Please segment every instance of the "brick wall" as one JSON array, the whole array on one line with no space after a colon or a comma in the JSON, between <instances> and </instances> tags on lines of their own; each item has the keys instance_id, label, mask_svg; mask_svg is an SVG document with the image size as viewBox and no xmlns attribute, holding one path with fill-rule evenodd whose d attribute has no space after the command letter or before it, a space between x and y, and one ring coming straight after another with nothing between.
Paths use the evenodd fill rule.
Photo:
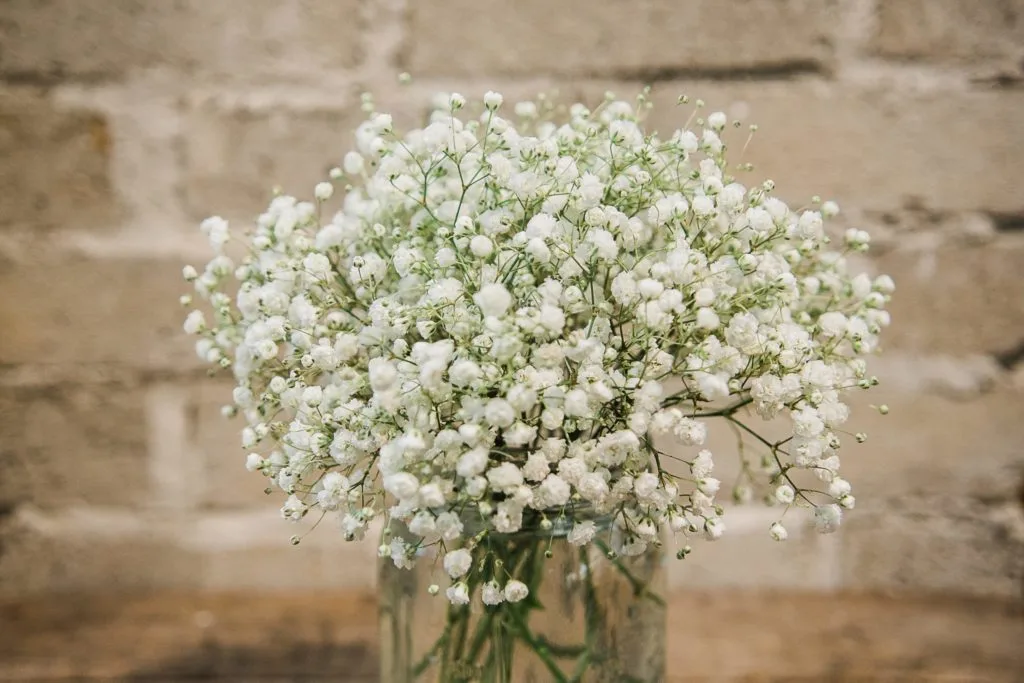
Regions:
<instances>
[{"instance_id":1,"label":"brick wall","mask_svg":"<svg viewBox=\"0 0 1024 683\"><path fill-rule=\"evenodd\" d=\"M795 202L817 193L841 202L850 222L873 229L877 245L869 267L892 274L898 285L886 354L875 366L884 382L872 398L892 407L886 418L860 404L854 425L872 435L843 458L860 502L841 534L825 538L797 529L787 546L771 543L764 532L775 513L740 508L727 516L731 534L672 567L678 586L937 592L1020 599L1024 577L1024 276L1024 3L1019 0L530 0L182 0L5 0L0 12L0 594L20 596L54 591L257 587L271 589L366 586L373 581L374 545L345 545L331 528L320 528L295 549L259 477L245 473L234 425L216 416L231 387L201 369L180 329L180 267L206 255L194 224L214 211L242 221L262 208L272 185L304 194L346 151L361 92L369 87L398 120L413 121L434 91L452 88L473 96L495 88L511 99L554 88L592 102L609 89L626 95L651 82L662 105L652 125L669 128L676 94L685 92L761 126L747 157ZM727 429L711 435L719 453L732 448ZM412 86L398 87L399 70L414 74Z\"/></svg>"}]
</instances>

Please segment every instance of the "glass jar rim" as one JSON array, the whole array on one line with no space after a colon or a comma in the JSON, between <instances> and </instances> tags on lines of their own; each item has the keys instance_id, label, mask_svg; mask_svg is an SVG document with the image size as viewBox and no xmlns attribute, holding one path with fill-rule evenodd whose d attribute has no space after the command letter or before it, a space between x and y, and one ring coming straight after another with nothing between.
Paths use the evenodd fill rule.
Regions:
<instances>
[{"instance_id":1,"label":"glass jar rim","mask_svg":"<svg viewBox=\"0 0 1024 683\"><path fill-rule=\"evenodd\" d=\"M537 510L533 508L523 508L523 522L516 532L498 532L480 510L482 502L467 504L458 514L464 526L466 536L472 536L484 531L492 535L508 537L524 536L558 538L567 536L576 524L582 522L592 522L598 532L605 531L611 528L614 516L611 512L598 511L591 503L574 504Z\"/></svg>"}]
</instances>

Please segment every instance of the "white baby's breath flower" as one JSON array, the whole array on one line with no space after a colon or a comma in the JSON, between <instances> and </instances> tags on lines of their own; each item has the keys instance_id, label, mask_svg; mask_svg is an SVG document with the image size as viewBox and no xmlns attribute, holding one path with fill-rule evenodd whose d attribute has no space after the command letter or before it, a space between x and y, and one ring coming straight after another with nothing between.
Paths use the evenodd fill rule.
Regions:
<instances>
[{"instance_id":1,"label":"white baby's breath flower","mask_svg":"<svg viewBox=\"0 0 1024 683\"><path fill-rule=\"evenodd\" d=\"M506 583L504 590L505 599L511 603L520 602L528 596L529 590L526 584L518 580L513 579Z\"/></svg>"},{"instance_id":2,"label":"white baby's breath flower","mask_svg":"<svg viewBox=\"0 0 1024 683\"><path fill-rule=\"evenodd\" d=\"M415 476L405 472L397 472L386 477L383 484L385 490L400 499L407 499L411 498L419 492L419 483Z\"/></svg>"},{"instance_id":3,"label":"white baby's breath flower","mask_svg":"<svg viewBox=\"0 0 1024 683\"><path fill-rule=\"evenodd\" d=\"M713 469L713 461L711 452L705 449L700 451L695 458L691 466L691 472L694 477L701 478L707 477Z\"/></svg>"},{"instance_id":4,"label":"white baby's breath flower","mask_svg":"<svg viewBox=\"0 0 1024 683\"><path fill-rule=\"evenodd\" d=\"M197 334L206 327L205 317L202 311L198 310L193 310L188 315L184 324L184 331L189 334Z\"/></svg>"},{"instance_id":5,"label":"white baby's breath flower","mask_svg":"<svg viewBox=\"0 0 1024 683\"><path fill-rule=\"evenodd\" d=\"M499 108L503 102L503 98L501 94L493 91L488 91L484 96L484 104L487 109L491 110L495 110Z\"/></svg>"},{"instance_id":6,"label":"white baby's breath flower","mask_svg":"<svg viewBox=\"0 0 1024 683\"><path fill-rule=\"evenodd\" d=\"M779 486L775 489L774 496L777 502L781 504L788 505L794 502L795 498L795 492L793 488L786 484L784 484Z\"/></svg>"},{"instance_id":7,"label":"white baby's breath flower","mask_svg":"<svg viewBox=\"0 0 1024 683\"><path fill-rule=\"evenodd\" d=\"M343 166L344 172L350 175L355 175L361 173L364 168L364 159L361 154L355 151L351 151L346 153L343 160Z\"/></svg>"},{"instance_id":8,"label":"white baby's breath flower","mask_svg":"<svg viewBox=\"0 0 1024 683\"><path fill-rule=\"evenodd\" d=\"M477 235L472 238L470 242L470 249L475 256L482 258L486 258L492 254L494 249L492 241L488 237L481 235Z\"/></svg>"},{"instance_id":9,"label":"white baby's breath flower","mask_svg":"<svg viewBox=\"0 0 1024 683\"><path fill-rule=\"evenodd\" d=\"M325 201L333 195L334 189L333 184L326 182L322 182L317 184L314 190L314 195L318 201Z\"/></svg>"},{"instance_id":10,"label":"white baby's breath flower","mask_svg":"<svg viewBox=\"0 0 1024 683\"><path fill-rule=\"evenodd\" d=\"M522 484L524 480L522 473L513 463L503 463L491 469L487 473L487 478L492 487L500 491L508 492Z\"/></svg>"},{"instance_id":11,"label":"white baby's breath flower","mask_svg":"<svg viewBox=\"0 0 1024 683\"><path fill-rule=\"evenodd\" d=\"M818 532L823 533L830 533L835 531L840 525L842 514L841 508L837 505L833 504L815 507L815 527Z\"/></svg>"},{"instance_id":12,"label":"white baby's breath flower","mask_svg":"<svg viewBox=\"0 0 1024 683\"><path fill-rule=\"evenodd\" d=\"M483 603L490 606L497 605L505 601L505 597L503 591L496 581L492 580L484 584L481 590L481 598Z\"/></svg>"},{"instance_id":13,"label":"white baby's breath flower","mask_svg":"<svg viewBox=\"0 0 1024 683\"><path fill-rule=\"evenodd\" d=\"M472 557L468 550L462 549L448 551L444 557L444 568L451 578L459 578L465 575L469 570L472 564Z\"/></svg>"},{"instance_id":14,"label":"white baby's breath flower","mask_svg":"<svg viewBox=\"0 0 1024 683\"><path fill-rule=\"evenodd\" d=\"M658 134L643 129L646 105L611 97L599 106L556 107L548 98L503 109L502 95L489 91L479 102L443 93L424 128L403 130L368 97L353 148L313 191L310 200L278 194L248 230L238 264L224 253L232 236L227 221L214 215L199 226L212 248L210 263L181 272L194 290L184 325L200 358L230 373L237 386L225 414L240 416L246 466L286 494L282 516L301 520L311 508L337 517L345 539L361 539L379 516L408 530L409 538L392 537L381 550L398 567L411 567L436 549L454 582L445 593L455 605L479 599L490 608L524 599L529 591L514 566L501 575L487 558L487 534L566 533L570 544L585 545L606 534L611 550L626 557L656 548L660 530L715 540L725 532L711 452L704 449L710 420L724 420L741 435L744 467L733 497L799 507L813 500L816 528L832 532L855 503L850 484L839 475L841 443L852 415L846 391L875 385L864 358L878 348L894 284L889 276L857 273L848 254L869 248L870 236L858 227L836 233L830 221L839 207L815 198L808 210L794 210L775 196L772 181L737 182L729 151L740 148L725 113L697 114L698 128ZM779 420L771 438L759 434L758 420ZM336 192L342 194L335 214L322 210ZM779 521L768 532L781 541L788 532ZM797 488L817 477L826 490Z\"/></svg>"},{"instance_id":15,"label":"white baby's breath flower","mask_svg":"<svg viewBox=\"0 0 1024 683\"><path fill-rule=\"evenodd\" d=\"M470 603L470 597L468 587L465 582L459 582L446 589L446 595L451 604L456 605L465 605Z\"/></svg>"},{"instance_id":16,"label":"white baby's breath flower","mask_svg":"<svg viewBox=\"0 0 1024 683\"><path fill-rule=\"evenodd\" d=\"M483 286L479 292L474 296L474 300L485 316L502 317L511 305L512 299L507 289L501 283L491 283Z\"/></svg>"},{"instance_id":17,"label":"white baby's breath flower","mask_svg":"<svg viewBox=\"0 0 1024 683\"><path fill-rule=\"evenodd\" d=\"M567 538L571 544L579 546L588 544L596 534L596 526L594 522L590 520L586 520L576 523L570 531Z\"/></svg>"},{"instance_id":18,"label":"white baby's breath flower","mask_svg":"<svg viewBox=\"0 0 1024 683\"><path fill-rule=\"evenodd\" d=\"M721 519L716 517L713 517L706 520L704 526L705 537L709 540L718 540L723 534L725 530L725 526Z\"/></svg>"},{"instance_id":19,"label":"white baby's breath flower","mask_svg":"<svg viewBox=\"0 0 1024 683\"><path fill-rule=\"evenodd\" d=\"M286 519L295 522L299 521L306 513L308 508L302 500L295 495L290 495L281 510L282 516Z\"/></svg>"}]
</instances>

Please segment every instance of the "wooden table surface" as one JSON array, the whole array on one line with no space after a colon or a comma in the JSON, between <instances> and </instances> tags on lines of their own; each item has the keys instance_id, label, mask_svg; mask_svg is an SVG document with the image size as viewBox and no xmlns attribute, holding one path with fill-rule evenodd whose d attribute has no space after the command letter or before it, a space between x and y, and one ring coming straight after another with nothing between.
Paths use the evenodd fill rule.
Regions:
<instances>
[{"instance_id":1,"label":"wooden table surface","mask_svg":"<svg viewBox=\"0 0 1024 683\"><path fill-rule=\"evenodd\" d=\"M71 596L0 602L0 681L70 682L117 681L161 682L222 681L369 683L376 681L376 606L372 595L345 593L269 594L169 594L122 596ZM1024 615L1020 602L921 598L911 600L862 595L831 596L732 592L707 594L681 593L672 597L670 609L668 682L718 683L802 681L865 681L1024 682Z\"/></svg>"}]
</instances>

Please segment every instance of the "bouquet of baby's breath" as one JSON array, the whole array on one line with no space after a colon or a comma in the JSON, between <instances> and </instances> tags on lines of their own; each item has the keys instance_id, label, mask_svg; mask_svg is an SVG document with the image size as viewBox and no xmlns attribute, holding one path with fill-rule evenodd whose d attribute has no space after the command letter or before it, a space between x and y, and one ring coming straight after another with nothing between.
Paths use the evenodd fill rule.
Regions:
<instances>
[{"instance_id":1,"label":"bouquet of baby's breath","mask_svg":"<svg viewBox=\"0 0 1024 683\"><path fill-rule=\"evenodd\" d=\"M797 211L773 196L773 182L742 185L735 175L750 168L726 163L726 116L679 99L682 128L660 137L641 127L649 102L644 92L634 104L609 97L597 107L555 107L548 99L518 103L509 117L497 92L471 106L457 93L438 100L427 127L399 133L388 115L372 111L356 132L356 147L306 201L278 195L245 236L246 254L239 264L224 254L229 225L217 216L201 224L217 254L201 273L189 266L184 275L212 306L212 321L194 309L185 324L202 358L233 372L237 385L229 412L243 415L247 465L285 493L284 518L336 515L346 539L362 539L371 522L382 517L386 535L379 551L403 568L426 556L441 563L451 582L444 590L450 603L513 604L529 596L529 578L504 571L490 540L561 524L573 545L598 544L609 557L634 557L672 537L684 555L688 536L720 537L724 530L711 452L703 448L707 419L724 420L760 447L762 459L745 462L734 495L743 500L759 491L781 510L768 532L779 541L788 535L780 519L791 508L807 508L821 532L833 531L854 502L848 482L838 476L840 433L849 413L843 392L875 385L861 358L876 349L893 283L888 276L849 275L846 255L867 249L868 235L856 229L830 238L822 223L837 213L836 204L817 200ZM752 420L787 418L792 433L778 440L762 437ZM339 187L345 191L341 211L325 216L324 206ZM585 508L612 520L604 529L577 512Z\"/></svg>"}]
</instances>

